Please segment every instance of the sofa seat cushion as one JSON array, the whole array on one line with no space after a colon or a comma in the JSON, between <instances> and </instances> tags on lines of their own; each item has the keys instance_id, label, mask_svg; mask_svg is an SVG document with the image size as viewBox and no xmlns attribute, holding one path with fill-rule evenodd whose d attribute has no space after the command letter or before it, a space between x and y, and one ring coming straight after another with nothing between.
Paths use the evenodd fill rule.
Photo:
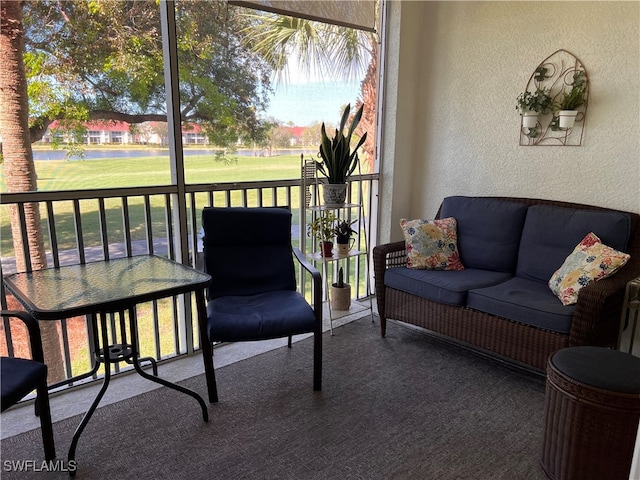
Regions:
<instances>
[{"instance_id":1,"label":"sofa seat cushion","mask_svg":"<svg viewBox=\"0 0 640 480\"><path fill-rule=\"evenodd\" d=\"M525 324L565 334L569 334L575 306L564 306L551 291L546 283L542 283L518 277L515 277L507 281L494 286L469 291L467 302L467 307Z\"/></svg>"},{"instance_id":2,"label":"sofa seat cushion","mask_svg":"<svg viewBox=\"0 0 640 480\"><path fill-rule=\"evenodd\" d=\"M510 274L503 272L497 272L475 269L469 269L454 271L417 270L404 267L396 267L386 270L384 278L385 286L421 297L436 302L459 306L464 306L467 299L467 292L471 289L495 285L511 278Z\"/></svg>"},{"instance_id":3,"label":"sofa seat cushion","mask_svg":"<svg viewBox=\"0 0 640 480\"><path fill-rule=\"evenodd\" d=\"M465 268L469 268L514 273L516 269L516 265L520 240L528 206L522 203L489 198L477 197L452 196L444 199L441 206L440 213L440 218L453 217L457 220L458 249L461 261Z\"/></svg>"},{"instance_id":4,"label":"sofa seat cushion","mask_svg":"<svg viewBox=\"0 0 640 480\"><path fill-rule=\"evenodd\" d=\"M534 205L528 210L520 244L516 276L547 283L555 272L572 252L577 244L581 242L588 233L592 232L599 237L604 244L626 253L631 229L630 216L624 212L612 211L584 210L543 205ZM459 247L463 256L462 245L459 241Z\"/></svg>"}]
</instances>

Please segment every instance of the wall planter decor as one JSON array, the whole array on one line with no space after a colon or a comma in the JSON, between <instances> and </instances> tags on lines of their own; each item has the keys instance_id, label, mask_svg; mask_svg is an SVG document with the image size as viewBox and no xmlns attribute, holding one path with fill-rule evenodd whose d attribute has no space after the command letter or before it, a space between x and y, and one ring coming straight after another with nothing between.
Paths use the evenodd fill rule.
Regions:
<instances>
[{"instance_id":1,"label":"wall planter decor","mask_svg":"<svg viewBox=\"0 0 640 480\"><path fill-rule=\"evenodd\" d=\"M582 63L572 53L561 49L552 54L540 63L531 76L524 92L518 96L516 108L521 112L520 146L581 146L585 123L589 93L588 76Z\"/></svg>"}]
</instances>

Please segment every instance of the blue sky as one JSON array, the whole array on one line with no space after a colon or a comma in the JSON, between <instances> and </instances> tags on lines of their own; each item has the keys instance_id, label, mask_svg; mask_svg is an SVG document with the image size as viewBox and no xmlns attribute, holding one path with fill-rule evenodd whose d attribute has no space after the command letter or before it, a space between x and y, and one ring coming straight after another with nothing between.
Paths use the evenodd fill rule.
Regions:
<instances>
[{"instance_id":1,"label":"blue sky","mask_svg":"<svg viewBox=\"0 0 640 480\"><path fill-rule=\"evenodd\" d=\"M275 87L275 92L266 115L278 119L285 123L292 122L297 126L305 126L317 121L335 124L339 123L342 107L347 104L354 105L358 98L360 86L360 82L326 82L316 81L303 83L278 83Z\"/></svg>"}]
</instances>

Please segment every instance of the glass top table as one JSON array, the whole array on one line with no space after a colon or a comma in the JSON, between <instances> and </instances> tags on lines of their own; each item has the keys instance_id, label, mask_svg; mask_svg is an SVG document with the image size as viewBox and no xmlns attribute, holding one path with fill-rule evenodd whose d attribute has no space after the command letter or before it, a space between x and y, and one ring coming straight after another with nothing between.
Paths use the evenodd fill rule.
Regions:
<instances>
[{"instance_id":1,"label":"glass top table","mask_svg":"<svg viewBox=\"0 0 640 480\"><path fill-rule=\"evenodd\" d=\"M98 312L115 312L144 302L206 288L211 276L165 258L152 255L143 255L116 259L8 275L3 279L7 288L38 320L54 320Z\"/></svg>"},{"instance_id":2,"label":"glass top table","mask_svg":"<svg viewBox=\"0 0 640 480\"><path fill-rule=\"evenodd\" d=\"M141 377L193 397L200 405L204 421L208 421L208 411L204 400L195 392L158 377L156 359L140 358L136 312L135 305L189 292L195 292L199 326L206 325L206 310L204 292L209 283L211 277L192 268L155 255L141 255L76 265L72 265L7 275L3 280L8 291L38 320L57 320L86 314L91 324L90 346L95 358L93 369L83 377L94 375L101 364L105 364L103 385L75 432L69 449L68 460L70 465L75 465L75 453L79 438L105 393L111 377L111 365L123 361L131 364ZM121 344L110 344L109 317L110 313L119 313L121 326ZM147 360L152 363L153 375L145 372L139 362ZM124 332L126 327L124 311L128 311L129 340ZM217 399L217 392L208 385L210 399ZM207 341L205 332L201 331L201 341ZM73 477L77 471L69 468L69 474Z\"/></svg>"}]
</instances>

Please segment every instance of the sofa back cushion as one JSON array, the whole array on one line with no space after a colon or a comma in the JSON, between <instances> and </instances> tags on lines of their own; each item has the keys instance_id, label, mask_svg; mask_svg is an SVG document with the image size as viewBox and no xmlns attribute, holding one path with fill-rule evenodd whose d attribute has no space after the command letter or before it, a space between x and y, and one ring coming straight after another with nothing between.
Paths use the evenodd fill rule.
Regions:
<instances>
[{"instance_id":1,"label":"sofa back cushion","mask_svg":"<svg viewBox=\"0 0 640 480\"><path fill-rule=\"evenodd\" d=\"M444 199L440 209L440 218L453 217L457 220L458 248L462 264L467 268L472 268L488 270L499 272L515 272L516 268L520 238L528 207L524 203L481 197L452 196Z\"/></svg>"},{"instance_id":2,"label":"sofa back cushion","mask_svg":"<svg viewBox=\"0 0 640 480\"><path fill-rule=\"evenodd\" d=\"M567 257L589 232L595 233L604 244L626 253L630 234L630 218L627 213L615 211L589 210L567 208L544 205L536 205L529 207L524 225L518 258L517 276L542 282L548 282L552 275L563 263Z\"/></svg>"}]
</instances>

